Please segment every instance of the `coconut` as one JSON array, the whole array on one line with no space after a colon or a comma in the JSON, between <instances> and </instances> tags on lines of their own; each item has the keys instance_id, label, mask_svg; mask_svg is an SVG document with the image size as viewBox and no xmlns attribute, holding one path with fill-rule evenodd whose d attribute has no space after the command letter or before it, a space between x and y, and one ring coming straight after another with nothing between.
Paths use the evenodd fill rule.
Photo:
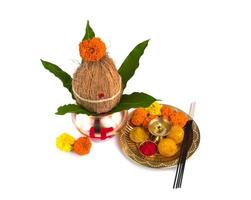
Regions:
<instances>
[{"instance_id":1,"label":"coconut","mask_svg":"<svg viewBox=\"0 0 251 200\"><path fill-rule=\"evenodd\" d=\"M76 100L78 104L82 106L91 112L99 113L97 114L108 112L117 105L120 100L123 91L122 86L122 81L113 61L108 55L106 55L99 60L94 62L90 61L83 61L76 71L73 76L72 85L73 93Z\"/></svg>"}]
</instances>

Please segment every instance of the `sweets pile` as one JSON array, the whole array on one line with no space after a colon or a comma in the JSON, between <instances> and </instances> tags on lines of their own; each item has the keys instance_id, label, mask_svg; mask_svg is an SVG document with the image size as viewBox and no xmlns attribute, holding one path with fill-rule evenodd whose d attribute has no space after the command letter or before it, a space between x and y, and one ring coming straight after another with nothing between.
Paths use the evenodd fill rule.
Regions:
<instances>
[{"instance_id":1,"label":"sweets pile","mask_svg":"<svg viewBox=\"0 0 251 200\"><path fill-rule=\"evenodd\" d=\"M170 157L175 155L179 150L180 145L183 140L184 136L184 132L183 128L188 120L188 117L182 112L177 111L172 108L168 106L159 104L158 102L155 102L147 108L141 108L135 109L130 120L131 125L134 127L129 134L130 139L137 144L139 152L145 156L153 156L159 154L165 157ZM157 118L162 118L168 122L171 126L167 133L162 137L160 137L159 141L155 141L156 137L150 133L148 126L150 122Z\"/></svg>"}]
</instances>

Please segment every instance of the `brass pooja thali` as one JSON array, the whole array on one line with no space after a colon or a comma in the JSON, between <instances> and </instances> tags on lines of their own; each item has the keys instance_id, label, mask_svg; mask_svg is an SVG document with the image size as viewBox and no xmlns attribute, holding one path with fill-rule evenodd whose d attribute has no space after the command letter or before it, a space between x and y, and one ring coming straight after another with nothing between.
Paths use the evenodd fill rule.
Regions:
<instances>
[{"instance_id":1,"label":"brass pooja thali","mask_svg":"<svg viewBox=\"0 0 251 200\"><path fill-rule=\"evenodd\" d=\"M150 156L145 156L140 152L139 151L139 144L136 143L131 140L129 136L130 131L134 128L130 121L130 116L129 119L126 124L120 131L119 140L122 150L126 156L136 163L147 167L154 168L170 168L176 166L178 162L179 156L180 151L179 151L174 155L170 157L166 157L161 155L158 153L156 155ZM190 146L187 157L188 158L193 155L193 154L197 149L199 145L200 141L200 132L198 127L196 123L194 121L193 125L193 129L192 138L190 142ZM175 107L168 105L166 105L174 109L175 111L182 112L187 116L189 120L192 119L188 114L181 110ZM178 147L180 148L180 144Z\"/></svg>"}]
</instances>

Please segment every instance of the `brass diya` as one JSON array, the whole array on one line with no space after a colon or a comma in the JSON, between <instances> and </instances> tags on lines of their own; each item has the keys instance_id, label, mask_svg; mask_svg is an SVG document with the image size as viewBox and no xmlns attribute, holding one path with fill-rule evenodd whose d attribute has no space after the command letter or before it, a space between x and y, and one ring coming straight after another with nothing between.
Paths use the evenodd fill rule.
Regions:
<instances>
[{"instance_id":1,"label":"brass diya","mask_svg":"<svg viewBox=\"0 0 251 200\"><path fill-rule=\"evenodd\" d=\"M150 133L154 136L155 136L154 142L158 142L161 138L167 135L168 135L168 133L171 128L171 123L166 119L162 117L159 117L155 118L150 121L148 125L148 129Z\"/></svg>"},{"instance_id":2,"label":"brass diya","mask_svg":"<svg viewBox=\"0 0 251 200\"><path fill-rule=\"evenodd\" d=\"M171 168L177 165L179 157L179 150L174 156L170 157L165 157L161 155L158 153L153 156L145 156L141 153L140 153L138 148L139 148L138 144L137 144L130 139L129 135L130 131L134 128L132 124L130 124L130 120L128 120L127 124L120 130L120 134L119 139L120 145L124 154L134 162L141 165L152 168ZM200 142L200 132L198 127L196 123L194 121L192 129L193 128L192 138L190 142L190 146L187 157L188 158L194 154L198 147ZM155 141L157 137L158 139L165 136L168 134L168 130L169 126L165 124L166 123L162 121L161 123L161 127L158 127L159 124L157 123L157 128L155 127L152 131L151 128L150 128L152 136L153 134L155 138ZM188 120L192 119L190 116L183 111L175 107L168 105L166 105L177 111L182 112L190 119ZM151 123L153 123L157 121L151 121ZM163 130L163 123L165 128ZM160 120L161 122L161 119L157 119ZM178 147L179 149L179 144Z\"/></svg>"}]
</instances>

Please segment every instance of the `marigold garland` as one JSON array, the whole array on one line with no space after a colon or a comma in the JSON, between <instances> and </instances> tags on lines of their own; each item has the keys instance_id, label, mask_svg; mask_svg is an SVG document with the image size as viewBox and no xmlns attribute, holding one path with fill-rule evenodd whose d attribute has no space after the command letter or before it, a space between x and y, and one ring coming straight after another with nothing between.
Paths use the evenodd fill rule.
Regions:
<instances>
[{"instance_id":1,"label":"marigold garland","mask_svg":"<svg viewBox=\"0 0 251 200\"><path fill-rule=\"evenodd\" d=\"M167 106L163 106L161 110L162 115L167 119L170 121L170 116L175 112L171 107Z\"/></svg>"},{"instance_id":2,"label":"marigold garland","mask_svg":"<svg viewBox=\"0 0 251 200\"><path fill-rule=\"evenodd\" d=\"M150 121L158 116L156 115L150 115L146 117L143 122L142 125L144 128L147 128Z\"/></svg>"},{"instance_id":3,"label":"marigold garland","mask_svg":"<svg viewBox=\"0 0 251 200\"><path fill-rule=\"evenodd\" d=\"M134 126L141 126L148 114L148 113L145 109L141 108L139 108L135 110L132 115L131 122Z\"/></svg>"},{"instance_id":4,"label":"marigold garland","mask_svg":"<svg viewBox=\"0 0 251 200\"><path fill-rule=\"evenodd\" d=\"M179 126L183 128L189 119L188 118L183 112L173 112L170 116L170 120L173 125L175 125Z\"/></svg>"},{"instance_id":5,"label":"marigold garland","mask_svg":"<svg viewBox=\"0 0 251 200\"><path fill-rule=\"evenodd\" d=\"M96 61L100 60L104 56L106 52L106 48L105 44L100 38L94 37L94 38L87 40L82 41L79 45L79 49L80 55L84 61Z\"/></svg>"},{"instance_id":6,"label":"marigold garland","mask_svg":"<svg viewBox=\"0 0 251 200\"><path fill-rule=\"evenodd\" d=\"M77 153L79 155L85 155L89 153L91 148L92 144L89 138L90 137L81 137L75 141L73 149L75 153Z\"/></svg>"}]
</instances>

